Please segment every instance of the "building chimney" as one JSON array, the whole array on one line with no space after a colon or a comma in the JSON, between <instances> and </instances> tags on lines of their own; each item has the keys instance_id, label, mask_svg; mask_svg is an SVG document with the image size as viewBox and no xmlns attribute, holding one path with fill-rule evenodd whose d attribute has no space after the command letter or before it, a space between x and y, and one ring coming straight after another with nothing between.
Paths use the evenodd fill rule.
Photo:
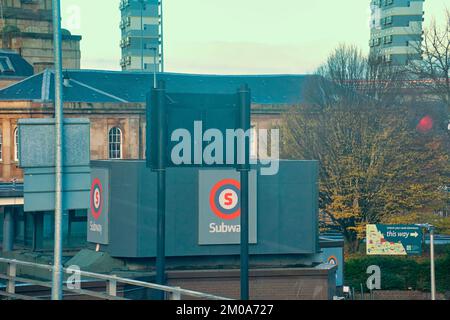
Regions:
<instances>
[{"instance_id":1,"label":"building chimney","mask_svg":"<svg viewBox=\"0 0 450 320\"><path fill-rule=\"evenodd\" d=\"M42 72L47 69L52 69L54 65L53 63L47 62L36 62L33 64L34 74L36 74Z\"/></svg>"}]
</instances>

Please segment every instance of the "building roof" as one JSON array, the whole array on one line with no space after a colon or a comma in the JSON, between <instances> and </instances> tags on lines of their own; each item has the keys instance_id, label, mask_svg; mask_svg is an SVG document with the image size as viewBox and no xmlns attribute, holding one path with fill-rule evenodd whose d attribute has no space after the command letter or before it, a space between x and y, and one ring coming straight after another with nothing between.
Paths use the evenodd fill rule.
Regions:
<instances>
[{"instance_id":1,"label":"building roof","mask_svg":"<svg viewBox=\"0 0 450 320\"><path fill-rule=\"evenodd\" d=\"M27 62L21 55L14 51L10 50L0 49L0 78L11 78L11 77L15 78L19 77L21 78L25 78L33 75L33 69L32 65Z\"/></svg>"},{"instance_id":2,"label":"building roof","mask_svg":"<svg viewBox=\"0 0 450 320\"><path fill-rule=\"evenodd\" d=\"M302 89L307 78L312 76L298 75L252 75L242 76L220 75L203 75L168 73L158 74L158 80L165 80L167 92L188 93L220 93L225 94L234 93L243 84L248 84L252 91L252 102L256 104L297 104L303 101ZM153 85L153 73L91 70L64 70L64 77L69 79L64 87L64 101L69 102L108 103L143 103L146 99L146 95L151 89ZM51 69L37 74L22 81L0 90L0 101L21 101L52 102L54 95L54 73Z\"/></svg>"}]
</instances>

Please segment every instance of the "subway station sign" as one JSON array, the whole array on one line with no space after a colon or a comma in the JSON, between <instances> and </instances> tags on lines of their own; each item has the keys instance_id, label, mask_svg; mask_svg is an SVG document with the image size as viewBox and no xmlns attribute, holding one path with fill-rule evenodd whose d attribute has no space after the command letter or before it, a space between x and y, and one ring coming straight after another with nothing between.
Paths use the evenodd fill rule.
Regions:
<instances>
[{"instance_id":1,"label":"subway station sign","mask_svg":"<svg viewBox=\"0 0 450 320\"><path fill-rule=\"evenodd\" d=\"M93 168L91 172L91 184L89 200L90 198L90 207L88 211L88 220L87 229L88 227L87 238L88 242L99 244L109 244L109 171L105 168Z\"/></svg>"},{"instance_id":2,"label":"subway station sign","mask_svg":"<svg viewBox=\"0 0 450 320\"><path fill-rule=\"evenodd\" d=\"M240 177L239 173L233 170L200 170L199 175L199 245L240 244ZM256 171L249 172L249 243L255 244L257 241L257 196Z\"/></svg>"},{"instance_id":3,"label":"subway station sign","mask_svg":"<svg viewBox=\"0 0 450 320\"><path fill-rule=\"evenodd\" d=\"M366 247L367 255L422 255L422 247L423 235L422 230L419 226L413 225L393 225L371 224L366 226Z\"/></svg>"}]
</instances>

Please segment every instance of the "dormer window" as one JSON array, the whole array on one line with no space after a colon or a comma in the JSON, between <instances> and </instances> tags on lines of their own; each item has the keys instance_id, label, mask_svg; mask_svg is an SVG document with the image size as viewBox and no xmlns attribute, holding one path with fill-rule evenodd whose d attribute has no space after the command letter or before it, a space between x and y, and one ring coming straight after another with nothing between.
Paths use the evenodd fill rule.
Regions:
<instances>
[{"instance_id":1,"label":"dormer window","mask_svg":"<svg viewBox=\"0 0 450 320\"><path fill-rule=\"evenodd\" d=\"M14 67L13 66L9 57L1 56L0 57L0 73L4 74L5 73L14 73L15 71Z\"/></svg>"}]
</instances>

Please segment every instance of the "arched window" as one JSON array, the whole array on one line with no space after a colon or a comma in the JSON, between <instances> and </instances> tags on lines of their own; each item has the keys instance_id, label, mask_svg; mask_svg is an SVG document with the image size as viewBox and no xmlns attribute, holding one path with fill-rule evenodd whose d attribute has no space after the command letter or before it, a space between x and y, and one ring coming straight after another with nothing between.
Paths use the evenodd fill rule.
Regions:
<instances>
[{"instance_id":1,"label":"arched window","mask_svg":"<svg viewBox=\"0 0 450 320\"><path fill-rule=\"evenodd\" d=\"M109 158L112 159L121 159L122 157L122 133L121 129L117 127L114 127L110 129L109 134Z\"/></svg>"},{"instance_id":2,"label":"arched window","mask_svg":"<svg viewBox=\"0 0 450 320\"><path fill-rule=\"evenodd\" d=\"M18 128L16 127L14 131L14 161L19 161L19 137Z\"/></svg>"}]
</instances>

